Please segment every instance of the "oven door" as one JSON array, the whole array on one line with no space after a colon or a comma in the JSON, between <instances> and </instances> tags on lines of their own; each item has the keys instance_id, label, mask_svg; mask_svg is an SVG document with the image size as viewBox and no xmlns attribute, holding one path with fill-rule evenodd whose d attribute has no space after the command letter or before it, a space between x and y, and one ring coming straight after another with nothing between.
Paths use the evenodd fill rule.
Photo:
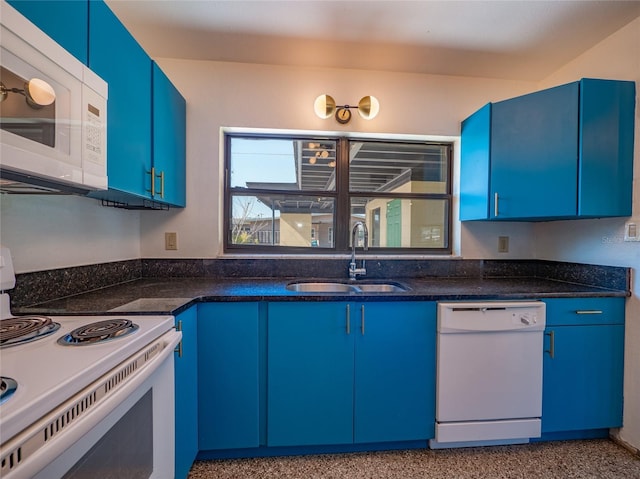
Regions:
<instances>
[{"instance_id":1,"label":"oven door","mask_svg":"<svg viewBox=\"0 0 640 479\"><path fill-rule=\"evenodd\" d=\"M3 453L3 462L10 462L13 467L7 471L4 463L2 477L7 479L28 477L40 479L65 478L108 478L129 479L172 478L174 470L174 350L181 338L181 332L170 331L135 355L12 440ZM144 359L151 354L151 360ZM39 445L35 451L30 450Z\"/></svg>"}]
</instances>

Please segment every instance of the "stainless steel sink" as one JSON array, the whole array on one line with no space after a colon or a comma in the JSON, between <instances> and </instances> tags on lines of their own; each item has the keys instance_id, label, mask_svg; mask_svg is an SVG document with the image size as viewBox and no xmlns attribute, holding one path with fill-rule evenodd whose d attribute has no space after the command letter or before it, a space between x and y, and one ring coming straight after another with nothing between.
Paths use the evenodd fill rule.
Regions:
<instances>
[{"instance_id":1,"label":"stainless steel sink","mask_svg":"<svg viewBox=\"0 0 640 479\"><path fill-rule=\"evenodd\" d=\"M390 293L405 292L409 289L397 283L364 283L356 285L356 286L361 292L366 293Z\"/></svg>"},{"instance_id":2,"label":"stainless steel sink","mask_svg":"<svg viewBox=\"0 0 640 479\"><path fill-rule=\"evenodd\" d=\"M286 288L291 291L300 292L327 293L354 293L358 292L356 288L349 284L334 282L295 282L287 285Z\"/></svg>"},{"instance_id":3,"label":"stainless steel sink","mask_svg":"<svg viewBox=\"0 0 640 479\"><path fill-rule=\"evenodd\" d=\"M301 282L292 282L286 286L286 290L297 292L320 293L351 293L355 294L386 293L408 292L408 288L398 283L377 283L373 282L365 283L360 282L354 283L345 283L337 281L315 282Z\"/></svg>"}]
</instances>

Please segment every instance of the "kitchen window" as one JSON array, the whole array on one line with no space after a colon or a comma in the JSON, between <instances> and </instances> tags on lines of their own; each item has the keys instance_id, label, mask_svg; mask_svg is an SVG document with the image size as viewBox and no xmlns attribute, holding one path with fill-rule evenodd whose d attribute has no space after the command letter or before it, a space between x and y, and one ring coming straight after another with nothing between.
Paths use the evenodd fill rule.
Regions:
<instances>
[{"instance_id":1,"label":"kitchen window","mask_svg":"<svg viewBox=\"0 0 640 479\"><path fill-rule=\"evenodd\" d=\"M224 205L225 251L236 253L344 253L351 249L351 231L356 222L364 222L369 232L369 250L381 254L451 254L451 172L452 144L444 142L410 141L332 137L235 134L228 133L225 138L225 200ZM358 234L359 247L363 234Z\"/></svg>"}]
</instances>

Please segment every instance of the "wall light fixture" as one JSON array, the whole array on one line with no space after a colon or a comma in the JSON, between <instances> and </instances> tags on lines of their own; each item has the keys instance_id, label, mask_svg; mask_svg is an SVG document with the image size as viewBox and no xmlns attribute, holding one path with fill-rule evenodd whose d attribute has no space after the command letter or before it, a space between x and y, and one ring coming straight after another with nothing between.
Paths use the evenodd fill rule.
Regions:
<instances>
[{"instance_id":1,"label":"wall light fixture","mask_svg":"<svg viewBox=\"0 0 640 479\"><path fill-rule=\"evenodd\" d=\"M7 88L4 84L0 82L0 102L5 100L9 93L17 93L23 95L28 105L35 109L38 109L51 104L55 101L56 94L52 86L45 81L37 78L33 78L24 84L24 89L12 88Z\"/></svg>"},{"instance_id":2,"label":"wall light fixture","mask_svg":"<svg viewBox=\"0 0 640 479\"><path fill-rule=\"evenodd\" d=\"M337 105L334 99L330 95L324 94L316 98L314 104L314 110L317 116L325 120L335 114L335 118L339 123L344 124L348 123L352 117L350 109L356 108L361 117L368 120L373 119L379 112L380 107L379 102L375 96L366 96L361 99L357 106L343 105Z\"/></svg>"}]
</instances>

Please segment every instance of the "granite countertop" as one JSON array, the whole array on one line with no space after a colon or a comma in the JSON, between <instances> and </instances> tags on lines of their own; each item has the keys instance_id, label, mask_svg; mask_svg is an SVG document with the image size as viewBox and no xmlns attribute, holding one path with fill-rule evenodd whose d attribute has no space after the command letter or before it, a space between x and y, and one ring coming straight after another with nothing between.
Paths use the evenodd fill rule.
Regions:
<instances>
[{"instance_id":1,"label":"granite countertop","mask_svg":"<svg viewBox=\"0 0 640 479\"><path fill-rule=\"evenodd\" d=\"M89 292L30 306L20 307L12 312L16 314L32 314L65 315L125 313L134 314L178 314L197 302L232 301L395 301L482 300L512 300L573 297L624 297L628 295L627 291L609 289L555 280L523 277L495 278L400 278L392 281L376 280L359 280L354 284L370 282L398 282L408 287L408 292L392 293L317 293L293 292L286 289L288 283L301 279L297 278L241 278L225 279L196 277L184 278L143 278ZM333 279L328 281L347 281Z\"/></svg>"}]
</instances>

